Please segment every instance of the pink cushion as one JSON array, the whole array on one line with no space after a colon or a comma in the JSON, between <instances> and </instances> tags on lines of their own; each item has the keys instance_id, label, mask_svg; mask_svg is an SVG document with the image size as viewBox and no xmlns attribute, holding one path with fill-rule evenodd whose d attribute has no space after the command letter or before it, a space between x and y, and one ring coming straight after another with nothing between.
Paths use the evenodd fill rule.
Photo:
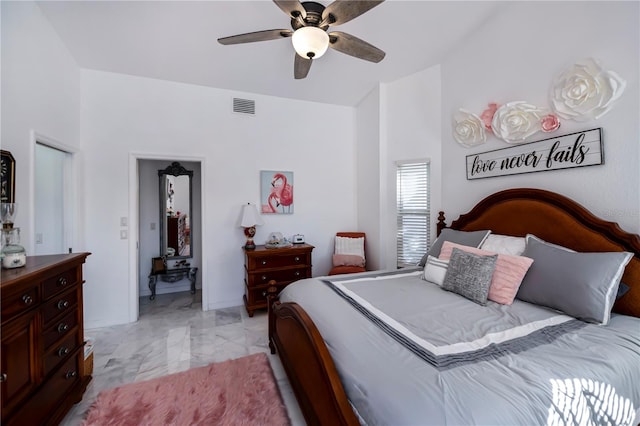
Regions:
<instances>
[{"instance_id":1,"label":"pink cushion","mask_svg":"<svg viewBox=\"0 0 640 426\"><path fill-rule=\"evenodd\" d=\"M533 259L522 256L507 255L498 253L496 265L489 290L488 299L501 304L510 305L513 301L524 277L533 262ZM452 249L455 248L472 253L482 255L493 255L497 253L489 251L461 245L445 241L440 252L439 259L447 260L451 258Z\"/></svg>"},{"instance_id":2,"label":"pink cushion","mask_svg":"<svg viewBox=\"0 0 640 426\"><path fill-rule=\"evenodd\" d=\"M352 266L365 267L365 259L361 256L357 255L341 254L333 254L333 266Z\"/></svg>"}]
</instances>

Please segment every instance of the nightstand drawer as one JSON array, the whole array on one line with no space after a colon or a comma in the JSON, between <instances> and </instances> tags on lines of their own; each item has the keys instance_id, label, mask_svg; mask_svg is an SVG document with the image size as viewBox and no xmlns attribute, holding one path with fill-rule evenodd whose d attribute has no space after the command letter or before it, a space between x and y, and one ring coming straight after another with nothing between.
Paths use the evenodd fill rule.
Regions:
<instances>
[{"instance_id":1,"label":"nightstand drawer","mask_svg":"<svg viewBox=\"0 0 640 426\"><path fill-rule=\"evenodd\" d=\"M306 268L299 269L294 269L274 270L255 273L251 273L247 275L247 285L250 287L266 284L272 280L279 282L289 282L308 277Z\"/></svg>"},{"instance_id":2,"label":"nightstand drawer","mask_svg":"<svg viewBox=\"0 0 640 426\"><path fill-rule=\"evenodd\" d=\"M286 267L294 265L310 265L310 253L299 253L297 254L277 255L273 255L258 257L253 257L248 259L247 266L248 270L255 271L266 269ZM276 251L281 249L272 249Z\"/></svg>"}]
</instances>

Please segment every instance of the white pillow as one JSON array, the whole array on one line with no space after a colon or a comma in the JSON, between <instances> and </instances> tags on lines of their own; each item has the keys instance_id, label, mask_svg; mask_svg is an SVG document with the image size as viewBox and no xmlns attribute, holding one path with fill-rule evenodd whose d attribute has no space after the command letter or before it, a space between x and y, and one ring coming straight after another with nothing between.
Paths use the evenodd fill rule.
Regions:
<instances>
[{"instance_id":1,"label":"white pillow","mask_svg":"<svg viewBox=\"0 0 640 426\"><path fill-rule=\"evenodd\" d=\"M516 237L491 233L479 248L483 250L490 251L500 254L519 256L525 251L526 245L526 241L524 237Z\"/></svg>"},{"instance_id":2,"label":"white pillow","mask_svg":"<svg viewBox=\"0 0 640 426\"><path fill-rule=\"evenodd\" d=\"M335 236L335 247L334 254L339 254L356 255L360 256L364 259L365 258L364 247L364 237L354 238L349 237L345 237Z\"/></svg>"},{"instance_id":3,"label":"white pillow","mask_svg":"<svg viewBox=\"0 0 640 426\"><path fill-rule=\"evenodd\" d=\"M431 282L440 286L442 286L449 264L449 260L442 260L430 255L429 255L426 262L422 276L422 279Z\"/></svg>"}]
</instances>

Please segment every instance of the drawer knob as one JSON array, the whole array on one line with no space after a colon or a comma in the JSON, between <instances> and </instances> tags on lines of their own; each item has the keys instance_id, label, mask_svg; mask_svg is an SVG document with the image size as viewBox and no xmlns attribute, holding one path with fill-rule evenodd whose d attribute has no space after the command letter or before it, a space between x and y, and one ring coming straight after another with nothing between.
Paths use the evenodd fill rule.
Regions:
<instances>
[{"instance_id":1,"label":"drawer knob","mask_svg":"<svg viewBox=\"0 0 640 426\"><path fill-rule=\"evenodd\" d=\"M6 373L2 373L1 375L0 373L0 382L6 382L7 378L7 374Z\"/></svg>"},{"instance_id":2,"label":"drawer knob","mask_svg":"<svg viewBox=\"0 0 640 426\"><path fill-rule=\"evenodd\" d=\"M262 296L265 297L267 296L267 291L266 290L262 292Z\"/></svg>"},{"instance_id":3,"label":"drawer knob","mask_svg":"<svg viewBox=\"0 0 640 426\"><path fill-rule=\"evenodd\" d=\"M59 357L63 357L67 355L69 352L69 348L63 346L58 349L57 354Z\"/></svg>"},{"instance_id":4,"label":"drawer knob","mask_svg":"<svg viewBox=\"0 0 640 426\"><path fill-rule=\"evenodd\" d=\"M63 287L67 285L67 279L64 277L60 277L57 282L59 286Z\"/></svg>"},{"instance_id":5,"label":"drawer knob","mask_svg":"<svg viewBox=\"0 0 640 426\"><path fill-rule=\"evenodd\" d=\"M60 310L64 310L64 309L68 308L69 304L69 302L65 300L60 300L57 304L57 308Z\"/></svg>"},{"instance_id":6,"label":"drawer knob","mask_svg":"<svg viewBox=\"0 0 640 426\"><path fill-rule=\"evenodd\" d=\"M26 294L24 296L23 294L22 300L25 305L30 305L33 303L33 299L30 295Z\"/></svg>"},{"instance_id":7,"label":"drawer knob","mask_svg":"<svg viewBox=\"0 0 640 426\"><path fill-rule=\"evenodd\" d=\"M266 281L267 279L267 278L264 274L262 277L262 281Z\"/></svg>"},{"instance_id":8,"label":"drawer knob","mask_svg":"<svg viewBox=\"0 0 640 426\"><path fill-rule=\"evenodd\" d=\"M295 271L295 274L293 274L297 277L300 276L300 271Z\"/></svg>"},{"instance_id":9,"label":"drawer knob","mask_svg":"<svg viewBox=\"0 0 640 426\"><path fill-rule=\"evenodd\" d=\"M262 265L266 265L267 263L266 259L265 261L264 259L262 262Z\"/></svg>"},{"instance_id":10,"label":"drawer knob","mask_svg":"<svg viewBox=\"0 0 640 426\"><path fill-rule=\"evenodd\" d=\"M293 259L297 262L301 261L300 260L300 257L297 256Z\"/></svg>"},{"instance_id":11,"label":"drawer knob","mask_svg":"<svg viewBox=\"0 0 640 426\"><path fill-rule=\"evenodd\" d=\"M67 379L71 379L75 377L76 377L77 374L76 371L69 371L65 374L65 378Z\"/></svg>"},{"instance_id":12,"label":"drawer knob","mask_svg":"<svg viewBox=\"0 0 640 426\"><path fill-rule=\"evenodd\" d=\"M60 323L57 328L57 329L59 333L63 333L67 331L69 328L69 326L65 323Z\"/></svg>"}]
</instances>

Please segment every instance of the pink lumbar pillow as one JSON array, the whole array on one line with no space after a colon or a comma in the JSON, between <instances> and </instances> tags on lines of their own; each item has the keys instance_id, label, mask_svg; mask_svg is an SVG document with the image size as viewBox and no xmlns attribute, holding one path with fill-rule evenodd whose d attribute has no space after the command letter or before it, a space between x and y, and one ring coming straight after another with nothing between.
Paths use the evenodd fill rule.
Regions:
<instances>
[{"instance_id":1,"label":"pink lumbar pillow","mask_svg":"<svg viewBox=\"0 0 640 426\"><path fill-rule=\"evenodd\" d=\"M357 255L343 254L333 254L333 266L352 266L365 267L365 259L361 256Z\"/></svg>"},{"instance_id":2,"label":"pink lumbar pillow","mask_svg":"<svg viewBox=\"0 0 640 426\"><path fill-rule=\"evenodd\" d=\"M525 275L533 262L533 259L522 256L507 255L498 253L496 265L489 289L488 299L500 304L511 305L517 293L521 283ZM446 241L443 245L438 259L446 260L450 259L452 251L454 247L467 252L480 255L494 255L497 253L489 251L461 245Z\"/></svg>"}]
</instances>

